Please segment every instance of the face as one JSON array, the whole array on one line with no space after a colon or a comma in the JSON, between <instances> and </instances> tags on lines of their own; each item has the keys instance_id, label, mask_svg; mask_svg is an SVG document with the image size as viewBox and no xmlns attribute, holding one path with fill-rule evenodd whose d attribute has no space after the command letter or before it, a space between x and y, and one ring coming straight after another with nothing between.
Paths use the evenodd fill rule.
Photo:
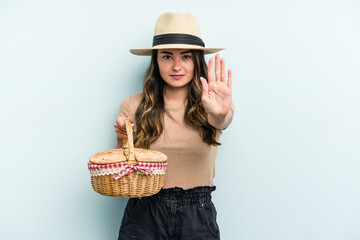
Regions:
<instances>
[{"instance_id":1,"label":"face","mask_svg":"<svg viewBox=\"0 0 360 240\"><path fill-rule=\"evenodd\" d=\"M180 88L184 87L193 79L194 73L194 63L192 54L190 50L186 49L158 49L157 60L161 76L168 86L175 88Z\"/></svg>"}]
</instances>

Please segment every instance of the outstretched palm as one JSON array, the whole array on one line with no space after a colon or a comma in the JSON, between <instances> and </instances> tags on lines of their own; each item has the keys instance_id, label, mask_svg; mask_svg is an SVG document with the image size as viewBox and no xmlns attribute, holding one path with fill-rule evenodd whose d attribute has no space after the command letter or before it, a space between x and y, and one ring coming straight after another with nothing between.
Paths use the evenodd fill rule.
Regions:
<instances>
[{"instance_id":1,"label":"outstretched palm","mask_svg":"<svg viewBox=\"0 0 360 240\"><path fill-rule=\"evenodd\" d=\"M208 81L202 77L201 79L203 91L202 97L202 101L206 111L214 117L225 117L229 111L231 106L232 98L232 87L231 89L232 81L232 72L229 68L228 73L228 79L226 82L226 77L225 62L224 57L220 59L220 55L216 53L215 60L215 82L214 79L214 61L212 57L209 61L208 74Z\"/></svg>"}]
</instances>

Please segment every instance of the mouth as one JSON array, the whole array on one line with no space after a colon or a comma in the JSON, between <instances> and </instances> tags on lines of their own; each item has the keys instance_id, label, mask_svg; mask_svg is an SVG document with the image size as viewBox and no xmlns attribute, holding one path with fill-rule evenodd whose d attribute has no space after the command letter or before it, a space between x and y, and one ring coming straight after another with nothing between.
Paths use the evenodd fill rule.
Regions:
<instances>
[{"instance_id":1,"label":"mouth","mask_svg":"<svg viewBox=\"0 0 360 240\"><path fill-rule=\"evenodd\" d=\"M174 79L179 79L183 77L185 75L179 74L175 74L177 75L169 75Z\"/></svg>"}]
</instances>

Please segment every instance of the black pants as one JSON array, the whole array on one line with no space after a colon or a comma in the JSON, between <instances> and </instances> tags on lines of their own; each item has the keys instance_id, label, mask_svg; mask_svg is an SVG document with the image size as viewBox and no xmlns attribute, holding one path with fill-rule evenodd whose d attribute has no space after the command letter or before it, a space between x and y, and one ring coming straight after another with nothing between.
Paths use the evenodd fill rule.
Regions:
<instances>
[{"instance_id":1,"label":"black pants","mask_svg":"<svg viewBox=\"0 0 360 240\"><path fill-rule=\"evenodd\" d=\"M215 190L215 187L206 186L204 187L198 187L186 190L179 188L163 189L157 194L149 197L139 198L130 198L127 204L122 221L119 233L119 240L135 239L144 240L202 240L220 239L220 234L218 226L216 222L216 210L211 199L211 192Z\"/></svg>"}]
</instances>

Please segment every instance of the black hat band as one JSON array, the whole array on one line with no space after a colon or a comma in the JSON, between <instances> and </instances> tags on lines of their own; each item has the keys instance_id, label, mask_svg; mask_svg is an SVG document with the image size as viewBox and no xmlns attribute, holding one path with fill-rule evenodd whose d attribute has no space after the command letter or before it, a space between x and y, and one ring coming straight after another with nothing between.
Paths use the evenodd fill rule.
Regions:
<instances>
[{"instance_id":1,"label":"black hat band","mask_svg":"<svg viewBox=\"0 0 360 240\"><path fill-rule=\"evenodd\" d=\"M196 45L200 46L205 47L205 45L203 41L200 38L193 35L185 34L162 34L153 37L153 47L158 45L169 44L185 44Z\"/></svg>"}]
</instances>

